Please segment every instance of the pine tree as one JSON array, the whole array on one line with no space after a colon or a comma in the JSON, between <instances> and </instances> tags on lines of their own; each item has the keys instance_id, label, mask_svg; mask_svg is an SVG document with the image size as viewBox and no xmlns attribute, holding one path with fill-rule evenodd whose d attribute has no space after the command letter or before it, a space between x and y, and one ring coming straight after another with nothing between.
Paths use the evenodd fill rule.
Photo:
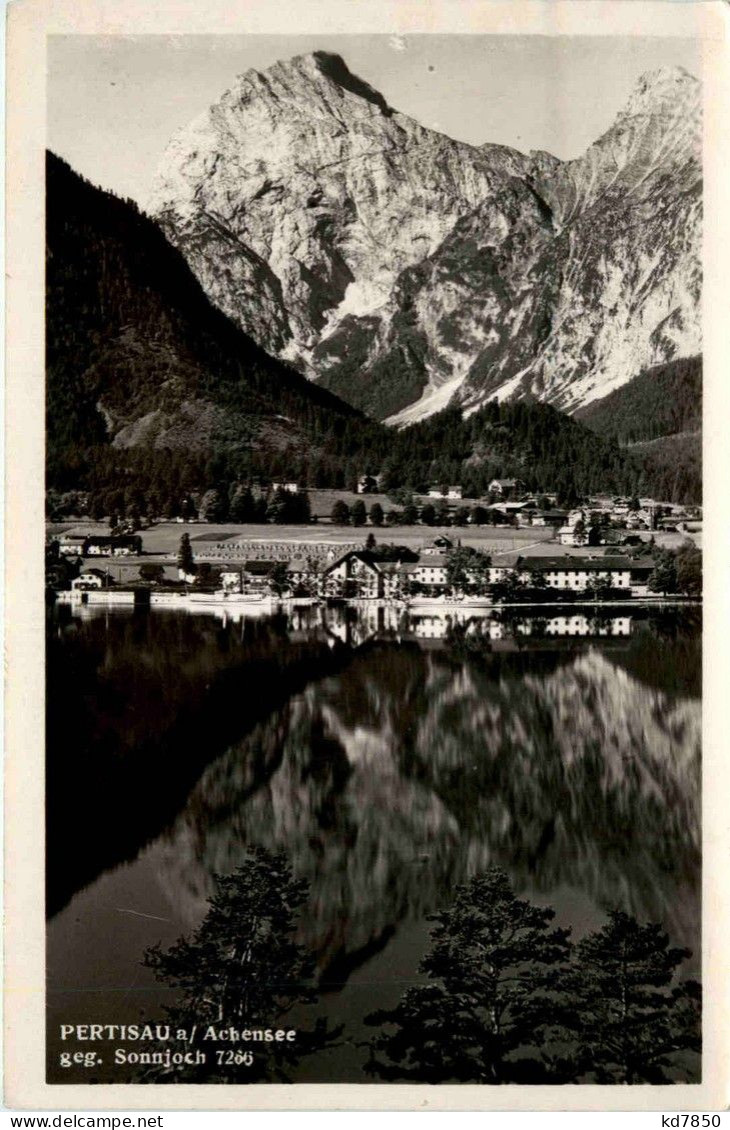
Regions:
<instances>
[{"instance_id":1,"label":"pine tree","mask_svg":"<svg viewBox=\"0 0 730 1130\"><path fill-rule=\"evenodd\" d=\"M331 513L331 523L334 525L347 525L350 521L350 511L348 505L341 500L337 500L333 505Z\"/></svg>"},{"instance_id":2,"label":"pine tree","mask_svg":"<svg viewBox=\"0 0 730 1130\"><path fill-rule=\"evenodd\" d=\"M590 1075L599 1083L659 1083L676 1081L683 1069L678 1057L701 1051L700 986L694 981L675 982L676 971L690 951L670 946L667 934L656 924L642 925L622 911L613 910L606 925L584 939L577 945L573 967L565 983L567 1007L564 1019L572 1028L578 1043L577 1070Z\"/></svg>"},{"instance_id":3,"label":"pine tree","mask_svg":"<svg viewBox=\"0 0 730 1130\"><path fill-rule=\"evenodd\" d=\"M177 562L179 569L186 575L193 573L195 568L194 557L190 541L190 537L188 533L184 533L180 540Z\"/></svg>"},{"instance_id":4,"label":"pine tree","mask_svg":"<svg viewBox=\"0 0 730 1130\"><path fill-rule=\"evenodd\" d=\"M284 591L289 587L289 577L286 562L281 561L275 563L269 572L268 576L269 584L272 590L277 596L281 596Z\"/></svg>"},{"instance_id":5,"label":"pine tree","mask_svg":"<svg viewBox=\"0 0 730 1130\"><path fill-rule=\"evenodd\" d=\"M268 516L275 524L284 524L288 519L288 514L290 503L289 493L283 487L278 487L274 493L273 497L268 501Z\"/></svg>"},{"instance_id":6,"label":"pine tree","mask_svg":"<svg viewBox=\"0 0 730 1130\"><path fill-rule=\"evenodd\" d=\"M238 485L234 491L230 503L230 517L233 522L245 524L254 520L254 500L250 488Z\"/></svg>"},{"instance_id":7,"label":"pine tree","mask_svg":"<svg viewBox=\"0 0 730 1130\"><path fill-rule=\"evenodd\" d=\"M649 578L648 587L653 592L664 594L677 592L677 564L675 556L670 551L660 550L655 557L655 567Z\"/></svg>"},{"instance_id":8,"label":"pine tree","mask_svg":"<svg viewBox=\"0 0 730 1130\"><path fill-rule=\"evenodd\" d=\"M209 901L209 911L191 938L181 938L165 953L156 945L145 952L144 964L153 969L157 978L179 991L179 1002L168 1010L171 1029L202 1032L206 1027L244 1029L291 1027L284 1019L295 1006L317 1000L313 982L313 961L294 938L296 914L307 896L307 882L294 879L285 858L253 847L245 864L231 875L217 877L215 894ZM258 1044L206 1043L207 1063L171 1072L177 1082L290 1082L290 1070L303 1056L331 1044L340 1032L327 1029L326 1021L320 1020L308 1031L298 1024L296 1040ZM253 1050L254 1058L252 1065L218 1064L215 1048Z\"/></svg>"},{"instance_id":9,"label":"pine tree","mask_svg":"<svg viewBox=\"0 0 730 1130\"><path fill-rule=\"evenodd\" d=\"M371 524L376 527L382 526L384 519L384 514L383 509L380 503L376 502L371 506L369 515Z\"/></svg>"},{"instance_id":10,"label":"pine tree","mask_svg":"<svg viewBox=\"0 0 730 1130\"><path fill-rule=\"evenodd\" d=\"M365 1069L386 1079L407 1079L432 1083L451 1081L489 1083L544 1081L548 1073L547 1063L530 1056L528 1048L545 1042L553 1026L555 1002L559 998L561 977L570 953L569 930L549 928L555 912L516 897L504 872L494 867L457 889L454 903L448 910L429 916L434 923L431 948L419 966L431 983L409 988L393 1011L380 1011L365 1019L367 1023L395 1029L382 1032L371 1041L371 1058Z\"/></svg>"}]
</instances>

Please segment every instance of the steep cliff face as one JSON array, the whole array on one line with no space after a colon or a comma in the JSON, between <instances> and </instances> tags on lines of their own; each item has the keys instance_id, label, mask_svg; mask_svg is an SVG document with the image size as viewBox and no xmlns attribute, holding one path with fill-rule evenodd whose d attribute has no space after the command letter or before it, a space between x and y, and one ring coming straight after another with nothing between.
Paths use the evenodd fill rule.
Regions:
<instances>
[{"instance_id":1,"label":"steep cliff face","mask_svg":"<svg viewBox=\"0 0 730 1130\"><path fill-rule=\"evenodd\" d=\"M469 409L492 396L537 396L570 411L606 394L654 363L699 353L701 180L699 83L679 67L645 75L610 130L578 160L564 163L544 152L525 156L503 146L474 147L443 137L390 108L380 94L350 73L340 57L317 53L246 74L211 108L173 138L161 164L150 207L173 243L182 251L210 298L263 346L371 414L401 423L429 414L455 397Z\"/></svg>"},{"instance_id":2,"label":"steep cliff face","mask_svg":"<svg viewBox=\"0 0 730 1130\"><path fill-rule=\"evenodd\" d=\"M323 385L376 416L393 417L393 422L406 423L442 408L465 379L475 358L495 348L502 339L503 328L523 288L523 277L531 262L549 245L553 232L552 214L536 191L524 180L511 176L467 216L461 218L433 254L403 272L397 279L389 302L376 317L350 318L340 324L316 349L313 356Z\"/></svg>"},{"instance_id":3,"label":"steep cliff face","mask_svg":"<svg viewBox=\"0 0 730 1130\"><path fill-rule=\"evenodd\" d=\"M528 178L550 208L557 234L525 275L523 293L509 314L499 343L476 358L458 396L465 405L478 405L486 395L535 396L569 412L604 396L652 365L701 352L700 302L702 197L700 91L698 82L679 67L644 76L613 126L578 160L560 164L543 154L533 154Z\"/></svg>"},{"instance_id":4,"label":"steep cliff face","mask_svg":"<svg viewBox=\"0 0 730 1130\"><path fill-rule=\"evenodd\" d=\"M311 350L334 322L378 308L387 299L398 274L433 251L460 216L467 213L504 178L503 170L520 157L501 147L484 151L446 138L393 111L376 91L350 73L340 57L319 52L277 64L266 72L248 71L214 106L174 137L164 157L150 206L172 241L180 247L213 300L270 350L288 356L307 369Z\"/></svg>"}]
</instances>

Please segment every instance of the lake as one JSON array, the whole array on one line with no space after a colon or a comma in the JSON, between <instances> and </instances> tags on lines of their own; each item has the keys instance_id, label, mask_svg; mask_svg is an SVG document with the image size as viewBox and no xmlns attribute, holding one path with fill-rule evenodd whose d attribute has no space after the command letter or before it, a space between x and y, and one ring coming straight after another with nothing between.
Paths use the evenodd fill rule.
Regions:
<instances>
[{"instance_id":1,"label":"lake","mask_svg":"<svg viewBox=\"0 0 730 1130\"><path fill-rule=\"evenodd\" d=\"M692 950L682 973L700 976L701 613L696 608L540 609L539 618L524 611L407 613L389 607L361 605L336 608L306 607L271 616L58 607L48 611L47 869L49 1082L126 1082L137 1078L129 1066L59 1067L59 1024L160 1022L177 997L141 962L147 947L190 936L205 917L217 876L235 872L253 846L284 854L295 875L309 884L296 939L314 957L319 1000L294 1012L302 1027L318 1015L344 1027L340 1043L300 1061L296 1082L368 1082L365 1015L394 1006L407 986L425 981L417 966L429 945L429 914L449 906L457 887L495 864L506 872L518 896L555 909L557 921L579 938L603 925L612 907L663 926L674 944Z\"/></svg>"}]
</instances>

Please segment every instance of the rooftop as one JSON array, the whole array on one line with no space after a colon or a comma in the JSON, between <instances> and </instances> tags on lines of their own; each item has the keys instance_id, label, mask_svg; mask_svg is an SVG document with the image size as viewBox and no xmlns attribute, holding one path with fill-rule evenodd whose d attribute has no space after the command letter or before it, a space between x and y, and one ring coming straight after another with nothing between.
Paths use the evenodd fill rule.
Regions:
<instances>
[{"instance_id":1,"label":"rooftop","mask_svg":"<svg viewBox=\"0 0 730 1130\"><path fill-rule=\"evenodd\" d=\"M573 571L587 571L591 570L602 571L609 569L630 569L633 564L633 560L625 556L588 556L584 557L564 555L553 557L526 557L521 559L519 563L521 567L543 572L566 570Z\"/></svg>"},{"instance_id":2,"label":"rooftop","mask_svg":"<svg viewBox=\"0 0 730 1130\"><path fill-rule=\"evenodd\" d=\"M429 568L445 566L448 561L448 556L441 554L430 554L424 556L418 563L421 567L425 567Z\"/></svg>"}]
</instances>

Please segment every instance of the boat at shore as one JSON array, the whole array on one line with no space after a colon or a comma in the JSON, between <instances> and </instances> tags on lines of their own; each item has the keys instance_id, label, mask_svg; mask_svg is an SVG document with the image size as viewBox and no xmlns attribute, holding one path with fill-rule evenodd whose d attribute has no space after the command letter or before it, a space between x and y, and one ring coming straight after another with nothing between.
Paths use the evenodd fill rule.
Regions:
<instances>
[{"instance_id":1,"label":"boat at shore","mask_svg":"<svg viewBox=\"0 0 730 1130\"><path fill-rule=\"evenodd\" d=\"M194 592L188 593L186 599L190 604L199 605L213 605L248 606L252 605L261 606L271 606L277 602L275 598L267 594L258 593L250 594L226 592L222 590L211 592Z\"/></svg>"},{"instance_id":2,"label":"boat at shore","mask_svg":"<svg viewBox=\"0 0 730 1130\"><path fill-rule=\"evenodd\" d=\"M465 596L466 597L428 596L416 596L408 599L407 604L408 609L431 609L446 608L452 610L467 607L494 607L494 601L487 597Z\"/></svg>"}]
</instances>

